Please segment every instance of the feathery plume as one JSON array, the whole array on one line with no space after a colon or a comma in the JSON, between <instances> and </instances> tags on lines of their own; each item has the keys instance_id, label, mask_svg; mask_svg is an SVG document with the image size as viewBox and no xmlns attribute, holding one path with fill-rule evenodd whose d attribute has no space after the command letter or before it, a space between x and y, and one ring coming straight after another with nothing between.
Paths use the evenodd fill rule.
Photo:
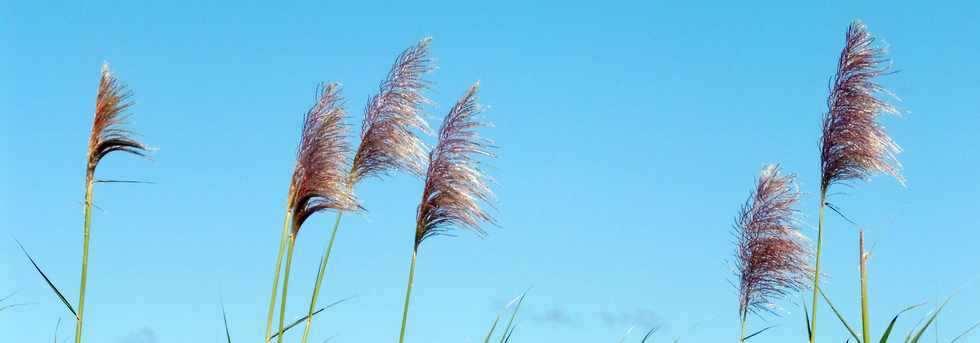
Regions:
<instances>
[{"instance_id":1,"label":"feathery plume","mask_svg":"<svg viewBox=\"0 0 980 343\"><path fill-rule=\"evenodd\" d=\"M361 143L354 156L350 178L350 186L367 176L380 176L392 170L400 170L419 175L423 172L426 156L426 146L412 130L418 130L428 135L430 128L421 115L422 106L430 102L421 92L430 87L428 82L422 79L422 74L433 70L429 56L430 38L425 38L399 55L385 79L380 86L379 92L370 99L365 110L361 131Z\"/></svg>"},{"instance_id":2,"label":"feathery plume","mask_svg":"<svg viewBox=\"0 0 980 343\"><path fill-rule=\"evenodd\" d=\"M425 38L416 45L404 51L399 55L387 76L380 86L379 92L371 98L366 107L362 124L361 141L354 155L346 185L348 192L352 192L355 184L366 176L380 177L389 172L402 170L419 176L426 159L426 146L413 131L418 130L428 134L430 128L420 114L422 106L430 101L420 93L430 86L421 76L432 69L430 60L428 56L429 38ZM308 312L305 329L301 342L307 343L310 331L316 302L342 216L342 212L338 212L337 217L321 262Z\"/></svg>"},{"instance_id":3,"label":"feathery plume","mask_svg":"<svg viewBox=\"0 0 980 343\"><path fill-rule=\"evenodd\" d=\"M487 179L479 167L478 155L491 157L492 142L482 138L477 134L476 129L490 124L479 121L476 117L481 111L476 94L480 85L478 80L451 109L440 127L437 145L429 153L422 199L417 209L416 230L399 338L399 343L404 342L411 293L418 250L422 241L429 237L441 234L454 227L472 230L479 235L485 234L480 226L481 222L494 223L493 218L480 207L481 203L489 203L492 193L487 184Z\"/></svg>"},{"instance_id":4,"label":"feathery plume","mask_svg":"<svg viewBox=\"0 0 980 343\"><path fill-rule=\"evenodd\" d=\"M794 175L781 175L777 165L768 165L762 170L755 189L741 209L735 223L737 243L736 275L739 280L739 310L743 320L749 313L772 312L768 305L789 292L803 288L810 272L807 264L809 252L805 245L803 236L793 229L798 213L794 206L798 202L799 192L794 183Z\"/></svg>"},{"instance_id":5,"label":"feathery plume","mask_svg":"<svg viewBox=\"0 0 980 343\"><path fill-rule=\"evenodd\" d=\"M149 148L131 137L133 133L124 127L129 116L124 113L133 105L129 100L131 94L110 72L108 64L103 64L97 99L95 115L93 126L89 140L87 168L87 175L90 180L93 176L96 168L101 159L110 153L116 151L126 152L141 156L145 156Z\"/></svg>"},{"instance_id":6,"label":"feathery plume","mask_svg":"<svg viewBox=\"0 0 980 343\"><path fill-rule=\"evenodd\" d=\"M437 146L430 152L422 199L417 211L415 245L416 249L424 239L444 232L453 226L469 229L480 235L485 233L480 227L481 222L494 223L493 218L479 206L481 202L489 203L492 193L474 155L493 156L490 151L493 143L480 137L474 129L490 125L479 121L476 117L482 110L476 102L479 82L476 82L452 108L439 129Z\"/></svg>"},{"instance_id":7,"label":"feathery plume","mask_svg":"<svg viewBox=\"0 0 980 343\"><path fill-rule=\"evenodd\" d=\"M887 102L880 99L879 95L892 95L874 80L878 77L889 73L884 49L874 46L874 39L862 22L856 20L847 29L845 46L839 57L839 62L828 100L828 111L823 121L821 156L821 190L826 191L832 184L855 179L867 180L871 173L877 171L894 176L900 183L904 183L896 156L902 149L889 137L884 127L876 121L881 114L898 114L897 109Z\"/></svg>"},{"instance_id":8,"label":"feathery plume","mask_svg":"<svg viewBox=\"0 0 980 343\"><path fill-rule=\"evenodd\" d=\"M357 210L359 206L347 186L346 162L345 157L350 150L345 137L347 129L343 122L345 112L340 104L342 101L337 83L320 88L318 102L307 112L302 130L302 135L297 154L297 162L292 179L294 190L292 235L296 235L304 221L314 213L327 209L348 211Z\"/></svg>"},{"instance_id":9,"label":"feathery plume","mask_svg":"<svg viewBox=\"0 0 980 343\"><path fill-rule=\"evenodd\" d=\"M95 116L88 146L86 172L86 185L84 209L82 261L75 333L75 343L81 343L82 332L84 320L88 262L91 230L91 214L95 171L102 158L115 151L125 152L145 157L148 147L131 137L133 133L124 127L129 116L124 113L133 105L129 100L131 93L110 73L108 64L103 64L96 104Z\"/></svg>"}]
</instances>

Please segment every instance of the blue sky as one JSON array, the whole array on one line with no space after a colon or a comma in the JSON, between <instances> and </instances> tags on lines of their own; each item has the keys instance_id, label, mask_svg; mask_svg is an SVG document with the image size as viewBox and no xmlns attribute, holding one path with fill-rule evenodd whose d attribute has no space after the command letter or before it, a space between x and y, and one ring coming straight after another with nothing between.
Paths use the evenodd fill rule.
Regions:
<instances>
[{"instance_id":1,"label":"blue sky","mask_svg":"<svg viewBox=\"0 0 980 343\"><path fill-rule=\"evenodd\" d=\"M284 200L301 119L319 82L342 81L352 124L359 125L361 109L397 54L423 37L432 36L436 62L430 122L435 126L468 84L480 79L487 118L497 126L483 132L501 147L487 172L496 179L498 227L483 240L467 233L428 240L420 253L408 333L410 342L476 342L505 302L532 286L514 338L518 342L615 342L631 327L663 326L657 337L693 342L734 341L738 333L737 298L731 285L732 223L761 166L772 161L799 175L806 235L816 235L819 123L847 23L861 18L888 48L898 73L882 79L901 99L902 118L884 119L890 133L901 146L907 188L884 176L840 192L830 199L864 227L873 253L870 269L873 319L878 333L893 313L910 304L936 300L960 290L940 321L939 334L947 338L980 319L980 263L978 222L980 185L980 63L980 5L966 0L947 4L837 1L808 3L652 2L405 2L205 3L193 1L53 3L38 1L0 4L0 40L7 42L0 74L1 154L0 212L6 243L0 244L0 292L28 305L0 312L0 332L11 342L50 341L60 316L60 338L73 333L66 312L7 236L21 240L73 302L77 296L85 150L101 63L106 61L135 94L132 128L158 150L151 161L115 154L100 164L99 177L150 180L154 185L99 184L96 188L86 330L89 342L214 342L223 339L219 301L225 301L234 338L245 342L261 336ZM344 218L321 299L356 298L317 317L313 337L338 342L380 342L396 340L421 181L400 174L383 181L365 181L355 190L369 212ZM853 227L831 214L826 234L826 290L846 314L857 320L857 236ZM300 235L290 292L290 315L304 311L332 214L311 218ZM780 302L781 317L752 318L750 328L777 325L757 342L802 341L806 337L798 299ZM820 340L841 341L846 335L824 305L819 318ZM917 311L898 323L904 333L926 311Z\"/></svg>"}]
</instances>

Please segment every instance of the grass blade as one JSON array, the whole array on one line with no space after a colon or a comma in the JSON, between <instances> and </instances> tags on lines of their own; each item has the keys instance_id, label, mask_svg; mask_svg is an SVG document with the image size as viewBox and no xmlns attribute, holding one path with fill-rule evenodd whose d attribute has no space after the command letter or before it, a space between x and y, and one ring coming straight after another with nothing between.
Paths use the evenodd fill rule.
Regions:
<instances>
[{"instance_id":1,"label":"grass blade","mask_svg":"<svg viewBox=\"0 0 980 343\"><path fill-rule=\"evenodd\" d=\"M902 310L895 315L884 332L879 342L882 343L886 343L893 329L896 322L900 315L906 312L919 307L924 304L917 304L908 307Z\"/></svg>"},{"instance_id":2,"label":"grass blade","mask_svg":"<svg viewBox=\"0 0 980 343\"><path fill-rule=\"evenodd\" d=\"M510 329L503 338L503 343L509 343L509 341L513 334L516 328L516 325Z\"/></svg>"},{"instance_id":3,"label":"grass blade","mask_svg":"<svg viewBox=\"0 0 980 343\"><path fill-rule=\"evenodd\" d=\"M489 343L490 340L497 326L500 319L500 315L498 314L495 319L484 341L484 343Z\"/></svg>"},{"instance_id":4,"label":"grass blade","mask_svg":"<svg viewBox=\"0 0 980 343\"><path fill-rule=\"evenodd\" d=\"M268 309L265 336L265 343L270 342L272 338L272 329L277 295L281 269L282 269L282 262L286 246L287 239L289 234L289 226L291 222L292 206L292 201L295 190L291 187L287 197L287 203L279 247L276 262L276 269L274 275L274 281L270 298L270 303Z\"/></svg>"},{"instance_id":5,"label":"grass blade","mask_svg":"<svg viewBox=\"0 0 980 343\"><path fill-rule=\"evenodd\" d=\"M227 318L225 308L223 304L223 302L221 305L222 317L226 334L227 341L228 343L232 343L232 340L230 334L230 330L229 330Z\"/></svg>"},{"instance_id":6,"label":"grass blade","mask_svg":"<svg viewBox=\"0 0 980 343\"><path fill-rule=\"evenodd\" d=\"M630 326L624 334L619 341L619 343L624 343L631 334L635 327L636 326Z\"/></svg>"},{"instance_id":7,"label":"grass blade","mask_svg":"<svg viewBox=\"0 0 980 343\"><path fill-rule=\"evenodd\" d=\"M645 343L658 329L659 328L655 327L651 329L646 333L641 341L641 343Z\"/></svg>"},{"instance_id":8,"label":"grass blade","mask_svg":"<svg viewBox=\"0 0 980 343\"><path fill-rule=\"evenodd\" d=\"M51 288L77 320L78 316L77 313L70 303L63 294L53 283L47 275L43 272L35 261L19 241L15 239L16 244L17 244L25 255L30 261L38 273L41 275L48 285Z\"/></svg>"},{"instance_id":9,"label":"grass blade","mask_svg":"<svg viewBox=\"0 0 980 343\"><path fill-rule=\"evenodd\" d=\"M325 306L314 312L296 320L287 326L285 326L283 330L270 336L270 339L275 338L281 334L283 334L290 329L296 326L305 321L309 318L318 314L327 309L349 300L354 297L348 297L336 301Z\"/></svg>"},{"instance_id":10,"label":"grass blade","mask_svg":"<svg viewBox=\"0 0 980 343\"><path fill-rule=\"evenodd\" d=\"M510 318L507 325L504 330L505 335L501 339L501 343L505 343L509 337L513 332L513 324L520 308L522 303L526 296L528 291L525 291L521 296L517 302Z\"/></svg>"},{"instance_id":11,"label":"grass blade","mask_svg":"<svg viewBox=\"0 0 980 343\"><path fill-rule=\"evenodd\" d=\"M0 312L1 312L8 309L23 306L30 305L33 303L16 303L7 305L3 306L0 306Z\"/></svg>"},{"instance_id":12,"label":"grass blade","mask_svg":"<svg viewBox=\"0 0 980 343\"><path fill-rule=\"evenodd\" d=\"M856 341L857 343L862 341L840 312L835 307L830 300L822 290L818 291L841 322Z\"/></svg>"},{"instance_id":13,"label":"grass blade","mask_svg":"<svg viewBox=\"0 0 980 343\"><path fill-rule=\"evenodd\" d=\"M934 322L943 308L947 305L951 298L949 298L941 304L928 319L918 331L917 333L912 336L908 339L908 343L917 343L921 338L930 325Z\"/></svg>"},{"instance_id":14,"label":"grass blade","mask_svg":"<svg viewBox=\"0 0 980 343\"><path fill-rule=\"evenodd\" d=\"M56 323L56 324L53 336L54 336L53 342L56 343L58 342L58 337L57 339L59 329L60 329L61 318L59 317Z\"/></svg>"},{"instance_id":15,"label":"grass blade","mask_svg":"<svg viewBox=\"0 0 980 343\"><path fill-rule=\"evenodd\" d=\"M498 326L501 314L498 313L486 337L485 338L484 343L489 343L497 326ZM521 301L522 301L527 292L526 290L521 296L513 299L505 305L501 312L503 312L512 305ZM504 336L507 336L508 331L513 331L511 330L504 329ZM511 318L510 322L512 324L516 313ZM508 324L509 328L511 324ZM517 306L520 307L519 303ZM506 337L501 337L503 339Z\"/></svg>"},{"instance_id":16,"label":"grass blade","mask_svg":"<svg viewBox=\"0 0 980 343\"><path fill-rule=\"evenodd\" d=\"M335 223L332 230L329 241L319 266L310 303L308 310L308 315L313 313L315 308L326 270L335 240L336 236L341 220L343 212L338 210L336 217ZM308 340L312 324L312 317L308 316L301 342L306 343Z\"/></svg>"},{"instance_id":17,"label":"grass blade","mask_svg":"<svg viewBox=\"0 0 980 343\"><path fill-rule=\"evenodd\" d=\"M769 326L746 336L747 337L744 337L743 341L746 341L751 338L768 330L775 327L776 326Z\"/></svg>"},{"instance_id":18,"label":"grass blade","mask_svg":"<svg viewBox=\"0 0 980 343\"><path fill-rule=\"evenodd\" d=\"M806 329L807 329L808 339L813 337L812 336L811 323L810 324L809 311L806 305L805 298L803 302L802 300L803 308L803 313L805 317Z\"/></svg>"},{"instance_id":19,"label":"grass blade","mask_svg":"<svg viewBox=\"0 0 980 343\"><path fill-rule=\"evenodd\" d=\"M969 328L961 334L952 340L951 339L950 343L954 343L960 339L965 337L978 327L980 327L980 321Z\"/></svg>"}]
</instances>

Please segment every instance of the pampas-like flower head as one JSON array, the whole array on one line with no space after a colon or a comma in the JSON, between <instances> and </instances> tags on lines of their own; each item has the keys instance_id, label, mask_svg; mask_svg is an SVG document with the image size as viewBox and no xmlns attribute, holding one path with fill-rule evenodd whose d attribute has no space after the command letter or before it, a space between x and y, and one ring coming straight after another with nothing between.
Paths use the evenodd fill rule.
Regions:
<instances>
[{"instance_id":1,"label":"pampas-like flower head","mask_svg":"<svg viewBox=\"0 0 980 343\"><path fill-rule=\"evenodd\" d=\"M315 213L327 209L347 211L356 210L359 206L347 186L347 165L345 159L350 150L345 137L347 129L343 122L345 112L340 104L342 100L339 94L339 85L331 84L319 89L317 102L306 114L302 130L302 134L297 154L297 162L292 179L292 186L294 190L293 209L293 222L292 235L296 235L305 220Z\"/></svg>"},{"instance_id":2,"label":"pampas-like flower head","mask_svg":"<svg viewBox=\"0 0 980 343\"><path fill-rule=\"evenodd\" d=\"M825 192L832 184L855 179L867 180L873 172L880 172L894 176L900 182L904 182L896 156L900 151L899 146L889 137L884 128L877 120L882 113L897 114L896 108L879 98L881 94L891 94L874 80L879 76L889 73L888 67L881 65L887 63L884 49L874 46L874 40L863 23L856 21L848 27L845 46L841 54L828 101L828 111L823 121L821 156L822 177L820 191Z\"/></svg>"},{"instance_id":3,"label":"pampas-like flower head","mask_svg":"<svg viewBox=\"0 0 980 343\"><path fill-rule=\"evenodd\" d=\"M422 74L432 70L429 49L430 38L426 38L399 55L378 93L371 98L365 110L361 134L361 143L353 159L350 186L366 176L380 176L390 171L401 170L421 176L426 157L426 146L412 130L418 130L427 134L431 130L421 115L422 106L430 101L421 92L430 86L426 81L422 79Z\"/></svg>"},{"instance_id":4,"label":"pampas-like flower head","mask_svg":"<svg viewBox=\"0 0 980 343\"><path fill-rule=\"evenodd\" d=\"M89 141L87 168L87 176L90 181L93 177L96 167L103 157L115 151L126 152L141 156L145 156L149 148L132 137L132 132L123 127L127 121L128 117L124 112L133 105L129 100L131 93L110 73L108 64L103 64L97 99L94 122Z\"/></svg>"},{"instance_id":5,"label":"pampas-like flower head","mask_svg":"<svg viewBox=\"0 0 980 343\"><path fill-rule=\"evenodd\" d=\"M479 82L476 82L452 108L443 122L438 134L438 143L430 153L422 199L418 209L415 242L416 249L424 239L442 233L453 227L469 229L480 235L485 234L479 225L483 222L494 223L493 218L481 208L481 203L488 203L492 196L485 176L480 169L479 163L475 158L480 155L492 158L492 142L480 137L475 130L489 125L480 121L475 117L482 111L476 101Z\"/></svg>"},{"instance_id":6,"label":"pampas-like flower head","mask_svg":"<svg viewBox=\"0 0 980 343\"><path fill-rule=\"evenodd\" d=\"M794 183L794 175L780 175L778 165L768 165L762 170L755 189L741 209L735 224L737 243L736 276L739 280L739 311L743 318L749 313L772 312L769 306L778 298L803 287L810 273L807 261L810 254L801 235L790 226L796 223L797 211L794 207L798 200L799 193Z\"/></svg>"}]
</instances>

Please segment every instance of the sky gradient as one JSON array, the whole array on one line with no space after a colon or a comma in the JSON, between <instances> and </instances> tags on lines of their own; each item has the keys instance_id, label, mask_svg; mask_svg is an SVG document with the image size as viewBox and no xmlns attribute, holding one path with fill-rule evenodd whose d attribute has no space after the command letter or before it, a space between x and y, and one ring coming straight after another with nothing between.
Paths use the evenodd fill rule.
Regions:
<instances>
[{"instance_id":1,"label":"sky gradient","mask_svg":"<svg viewBox=\"0 0 980 343\"><path fill-rule=\"evenodd\" d=\"M352 127L359 128L363 107L400 51L431 35L435 70L429 121L434 127L471 83L481 80L481 101L495 127L481 131L501 148L487 171L495 179L497 227L484 240L466 232L425 241L419 256L407 337L408 342L477 342L506 302L530 287L513 342L613 342L635 325L632 342L650 325L664 328L655 337L686 342L734 341L738 336L737 295L732 285L733 220L764 163L780 163L784 171L799 174L806 235L815 237L819 179L819 129L830 81L849 21L862 19L885 46L897 72L880 80L898 95L902 118L884 118L888 131L901 147L906 187L886 176L836 189L830 200L865 228L869 247L873 329L877 336L889 318L902 307L958 294L939 321L939 334L947 340L980 319L980 221L980 153L980 4L963 0L945 4L832 1L806 4L654 1L575 3L478 2L290 2L286 4L179 1L142 3L115 1L68 3L35 1L0 4L0 40L6 43L0 66L0 178L0 232L0 294L25 305L0 312L0 334L9 342L50 341L60 316L59 338L73 335L68 313L9 238L20 240L73 302L77 298L86 145L101 64L105 61L134 94L132 127L156 151L151 160L113 154L100 164L98 178L151 180L153 185L105 184L96 185L85 336L88 342L215 342L223 340L220 305L223 300L235 341L253 341L262 335L283 209L302 118L320 82L341 81ZM405 175L361 183L355 191L368 212L344 217L320 302L356 297L316 318L312 337L317 342L390 342L397 339L421 180ZM828 214L824 251L825 291L857 323L857 234L852 224ZM298 240L290 291L289 316L304 312L333 213L310 218ZM779 303L780 317L752 318L750 328L778 325L754 342L801 342L806 334L797 297ZM820 341L842 341L847 335L825 305L818 320ZM899 322L902 334L927 312L920 309Z\"/></svg>"}]
</instances>

